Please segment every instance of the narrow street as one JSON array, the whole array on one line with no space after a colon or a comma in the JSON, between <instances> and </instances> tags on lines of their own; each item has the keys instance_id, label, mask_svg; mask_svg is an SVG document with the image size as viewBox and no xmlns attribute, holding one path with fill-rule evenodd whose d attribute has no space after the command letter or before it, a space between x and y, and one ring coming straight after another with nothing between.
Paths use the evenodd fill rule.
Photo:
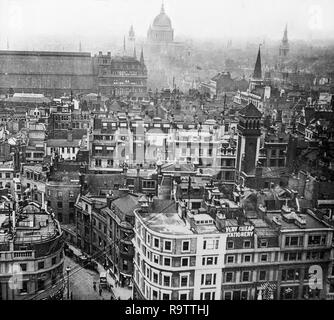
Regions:
<instances>
[{"instance_id":1,"label":"narrow street","mask_svg":"<svg viewBox=\"0 0 334 320\"><path fill-rule=\"evenodd\" d=\"M98 285L96 290L94 292L93 283L95 280L97 284L99 283L99 273L83 268L69 257L65 256L64 269L65 271L67 266L71 266L70 279L70 291L72 294L73 300L110 300L111 294L109 291L105 290L102 291L102 295L100 297L98 290ZM65 295L64 299L67 299L67 294L66 296L67 291L65 289Z\"/></svg>"}]
</instances>

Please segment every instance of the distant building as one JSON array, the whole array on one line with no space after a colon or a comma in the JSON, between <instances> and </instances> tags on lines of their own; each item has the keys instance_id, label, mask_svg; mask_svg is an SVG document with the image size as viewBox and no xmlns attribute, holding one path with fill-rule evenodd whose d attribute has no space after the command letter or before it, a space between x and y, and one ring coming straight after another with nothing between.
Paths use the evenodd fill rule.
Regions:
<instances>
[{"instance_id":1,"label":"distant building","mask_svg":"<svg viewBox=\"0 0 334 320\"><path fill-rule=\"evenodd\" d=\"M155 18L152 25L150 25L150 26L147 33L147 38L149 42L158 43L164 43L173 42L174 38L174 31L172 27L171 21L170 19L165 12L164 6L162 3L160 14L157 16Z\"/></svg>"},{"instance_id":2,"label":"distant building","mask_svg":"<svg viewBox=\"0 0 334 320\"><path fill-rule=\"evenodd\" d=\"M113 95L127 95L131 93L145 94L147 73L142 53L140 62L134 57L111 57L109 52L107 56L103 56L101 51L98 56L92 57L90 53L76 52L26 51L0 51L0 93L7 93L10 88L15 92L13 96L6 99L5 103L12 104L27 104L50 103L49 99L43 96L43 94L54 97L58 97L64 94L79 94L99 91Z\"/></svg>"},{"instance_id":3,"label":"distant building","mask_svg":"<svg viewBox=\"0 0 334 320\"><path fill-rule=\"evenodd\" d=\"M108 55L103 55L102 52L95 56L94 60L96 64L97 72L97 88L99 93L114 96L145 96L147 89L147 71L144 60L143 49L139 60L134 56L118 56L112 57L109 51Z\"/></svg>"},{"instance_id":4,"label":"distant building","mask_svg":"<svg viewBox=\"0 0 334 320\"><path fill-rule=\"evenodd\" d=\"M280 64L283 64L286 60L288 56L289 52L289 48L288 35L287 24L284 31L284 33L279 49L279 56Z\"/></svg>"}]
</instances>

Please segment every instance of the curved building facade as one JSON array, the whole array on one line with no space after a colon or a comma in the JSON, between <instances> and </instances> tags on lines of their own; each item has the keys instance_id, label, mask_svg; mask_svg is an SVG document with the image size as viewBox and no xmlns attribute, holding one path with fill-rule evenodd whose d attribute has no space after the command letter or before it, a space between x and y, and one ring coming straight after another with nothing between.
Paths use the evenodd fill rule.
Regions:
<instances>
[{"instance_id":1,"label":"curved building facade","mask_svg":"<svg viewBox=\"0 0 334 320\"><path fill-rule=\"evenodd\" d=\"M63 249L64 242L61 229L57 220L50 214L34 202L30 202L29 204L23 207L19 207L15 214L11 214L12 210L5 206L0 207L0 300L33 300L62 299L64 290L63 267L64 262Z\"/></svg>"}]
</instances>

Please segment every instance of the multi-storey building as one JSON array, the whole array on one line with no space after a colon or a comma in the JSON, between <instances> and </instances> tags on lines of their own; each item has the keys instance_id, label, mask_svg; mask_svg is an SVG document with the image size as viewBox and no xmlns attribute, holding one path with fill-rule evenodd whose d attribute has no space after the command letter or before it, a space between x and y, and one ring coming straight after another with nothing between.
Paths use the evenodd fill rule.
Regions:
<instances>
[{"instance_id":1,"label":"multi-storey building","mask_svg":"<svg viewBox=\"0 0 334 320\"><path fill-rule=\"evenodd\" d=\"M97 86L100 93L113 96L142 96L146 95L147 87L147 70L145 65L143 52L142 50L140 60L139 62L135 56L118 56L112 57L110 51L105 56L101 52L93 58L96 65L97 73Z\"/></svg>"},{"instance_id":2,"label":"multi-storey building","mask_svg":"<svg viewBox=\"0 0 334 320\"><path fill-rule=\"evenodd\" d=\"M75 203L78 196L80 192L81 188L80 180L78 172L63 171L59 171L55 172L49 176L47 181L45 184L45 199L47 202L48 207L52 208L53 211L58 221L63 224L74 224L76 216L75 215Z\"/></svg>"},{"instance_id":3,"label":"multi-storey building","mask_svg":"<svg viewBox=\"0 0 334 320\"><path fill-rule=\"evenodd\" d=\"M141 208L135 210L135 236L132 242L135 248L134 269L134 299L166 300L186 300L190 299L219 300L221 289L221 268L223 264L224 249L226 245L226 236L218 231L212 218L206 214L188 215L184 206L179 206L178 211L171 200L165 200L158 205L143 202Z\"/></svg>"},{"instance_id":4,"label":"multi-storey building","mask_svg":"<svg viewBox=\"0 0 334 320\"><path fill-rule=\"evenodd\" d=\"M12 161L8 161L1 164L0 165L0 189L5 188L9 189L10 190L12 189L12 185L14 176L14 165Z\"/></svg>"},{"instance_id":5,"label":"multi-storey building","mask_svg":"<svg viewBox=\"0 0 334 320\"><path fill-rule=\"evenodd\" d=\"M125 190L124 191L114 196L107 197L107 206L100 211L107 216L107 230L108 244L110 244L110 248L106 254L106 261L108 266L119 282L121 286L130 286L132 283L133 267L134 249L131 241L134 233L133 229L134 225L134 209L139 207L140 196L130 193Z\"/></svg>"},{"instance_id":6,"label":"multi-storey building","mask_svg":"<svg viewBox=\"0 0 334 320\"><path fill-rule=\"evenodd\" d=\"M55 299L62 299L64 287L63 274L63 265L64 261L63 252L63 241L61 228L57 220L44 208L33 202L26 205L18 206L13 212L13 203L0 203L0 300Z\"/></svg>"},{"instance_id":7,"label":"multi-storey building","mask_svg":"<svg viewBox=\"0 0 334 320\"><path fill-rule=\"evenodd\" d=\"M265 137L262 146L259 151L259 161L263 167L283 168L286 167L286 160L287 154L288 142L289 136L284 133L279 133L268 133Z\"/></svg>"}]
</instances>

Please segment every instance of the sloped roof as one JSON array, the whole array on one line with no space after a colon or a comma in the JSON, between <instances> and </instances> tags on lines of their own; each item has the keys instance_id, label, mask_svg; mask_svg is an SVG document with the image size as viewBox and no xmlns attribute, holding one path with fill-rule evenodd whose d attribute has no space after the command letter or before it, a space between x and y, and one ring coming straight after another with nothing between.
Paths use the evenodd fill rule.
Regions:
<instances>
[{"instance_id":1,"label":"sloped roof","mask_svg":"<svg viewBox=\"0 0 334 320\"><path fill-rule=\"evenodd\" d=\"M248 117L255 117L260 118L262 117L262 113L251 103L250 103L240 111L239 114Z\"/></svg>"},{"instance_id":2,"label":"sloped roof","mask_svg":"<svg viewBox=\"0 0 334 320\"><path fill-rule=\"evenodd\" d=\"M113 205L119 209L122 213L129 215L133 215L134 213L133 214L134 209L140 206L139 201L138 203L139 198L136 196L129 194L125 196L117 199L113 201Z\"/></svg>"}]
</instances>

